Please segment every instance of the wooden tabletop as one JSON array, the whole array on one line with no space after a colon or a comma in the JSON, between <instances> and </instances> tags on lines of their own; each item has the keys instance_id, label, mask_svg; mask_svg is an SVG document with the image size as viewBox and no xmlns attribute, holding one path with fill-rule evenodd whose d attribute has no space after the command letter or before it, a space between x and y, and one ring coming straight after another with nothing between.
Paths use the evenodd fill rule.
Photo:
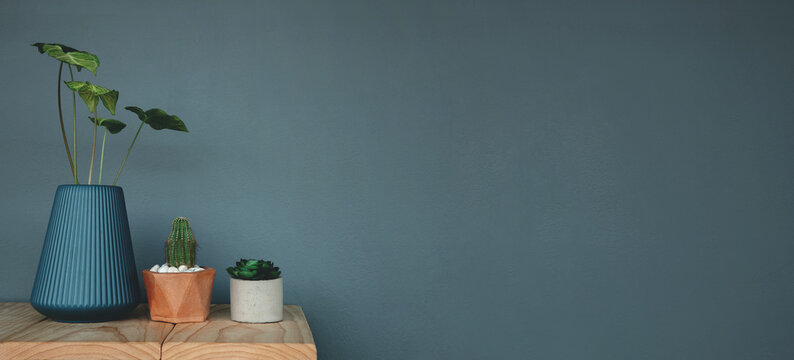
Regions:
<instances>
[{"instance_id":1,"label":"wooden tabletop","mask_svg":"<svg viewBox=\"0 0 794 360\"><path fill-rule=\"evenodd\" d=\"M0 359L219 359L318 359L312 335L302 309L298 306L288 304L284 308L284 321L271 324L257 324L241 323L230 320L229 304L212 305L208 322L177 324L149 321L147 305L141 305L125 320L96 323L63 323L52 321L39 314L27 303L0 303Z\"/></svg>"}]
</instances>

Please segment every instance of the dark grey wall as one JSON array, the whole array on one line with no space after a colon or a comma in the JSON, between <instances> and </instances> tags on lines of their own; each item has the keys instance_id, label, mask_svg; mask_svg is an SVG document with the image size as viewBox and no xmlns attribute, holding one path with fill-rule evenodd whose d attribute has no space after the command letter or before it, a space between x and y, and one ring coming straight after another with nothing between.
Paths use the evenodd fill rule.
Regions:
<instances>
[{"instance_id":1,"label":"dark grey wall","mask_svg":"<svg viewBox=\"0 0 794 360\"><path fill-rule=\"evenodd\" d=\"M56 185L70 181L54 110L57 64L28 45L34 41L61 42L100 55L99 76L78 76L121 91L119 104L161 107L184 118L191 134L143 131L120 182L125 189L138 264L142 268L163 260L161 250L172 217L190 216L201 245L200 263L222 269L241 256L270 257L285 269L286 301L305 307L322 359L509 359L794 359L794 173L791 160L794 155L794 8L784 1L583 1L535 2L171 1L0 2L1 116L0 301L28 299ZM106 162L115 171L134 130L110 138ZM80 104L80 171L86 177L90 128ZM228 276L219 272L213 301L228 302ZM130 113L117 118L136 124Z\"/></svg>"}]
</instances>

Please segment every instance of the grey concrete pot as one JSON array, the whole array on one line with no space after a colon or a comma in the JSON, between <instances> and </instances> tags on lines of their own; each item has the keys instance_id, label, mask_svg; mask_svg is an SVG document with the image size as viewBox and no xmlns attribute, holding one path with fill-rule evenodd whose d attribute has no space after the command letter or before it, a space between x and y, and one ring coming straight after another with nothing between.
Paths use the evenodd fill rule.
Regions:
<instances>
[{"instance_id":1,"label":"grey concrete pot","mask_svg":"<svg viewBox=\"0 0 794 360\"><path fill-rule=\"evenodd\" d=\"M283 279L281 278L270 280L243 280L231 278L230 287L231 319L238 322L255 323L260 323L277 322L283 320Z\"/></svg>"}]
</instances>

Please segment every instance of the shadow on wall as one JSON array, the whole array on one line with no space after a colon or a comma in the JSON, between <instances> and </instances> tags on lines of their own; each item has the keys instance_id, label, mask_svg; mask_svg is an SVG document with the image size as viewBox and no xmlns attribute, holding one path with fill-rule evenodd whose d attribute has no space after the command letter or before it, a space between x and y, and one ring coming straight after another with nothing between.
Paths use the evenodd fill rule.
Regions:
<instances>
[{"instance_id":1,"label":"shadow on wall","mask_svg":"<svg viewBox=\"0 0 794 360\"><path fill-rule=\"evenodd\" d=\"M353 344L357 341L348 335L357 332L347 329L352 325L351 316L339 302L334 301L338 296L329 296L315 288L300 288L298 283L294 283L290 292L297 294L312 294L304 299L295 299L291 295L288 300L285 292L285 304L290 303L300 304L307 318L308 323L313 335L318 354L318 358L322 358L323 349L333 349L334 353L345 354L345 357L352 359L361 359L369 357ZM335 334L341 338L336 338L332 344L333 336L323 336L323 334ZM324 314L321 316L311 316L320 313Z\"/></svg>"},{"instance_id":2,"label":"shadow on wall","mask_svg":"<svg viewBox=\"0 0 794 360\"><path fill-rule=\"evenodd\" d=\"M156 174L160 176L167 174L180 174L188 172L192 172L201 167L201 162L194 151L184 144L157 143L157 147L154 151L159 155L153 158L150 154L139 155L137 160L133 153L125 166L125 172L134 169L134 171L143 174ZM165 157L179 159L179 161L158 161L156 160ZM123 186L121 179L118 183Z\"/></svg>"},{"instance_id":3,"label":"shadow on wall","mask_svg":"<svg viewBox=\"0 0 794 360\"><path fill-rule=\"evenodd\" d=\"M149 227L143 227L145 230L136 231L132 234L134 251L136 258L137 273L141 297L138 302L146 303L147 299L141 271L144 269L148 269L154 264L161 264L165 262L163 255L165 241L167 237L167 232L163 236L163 231ZM162 241L135 241L142 239L162 239Z\"/></svg>"}]
</instances>

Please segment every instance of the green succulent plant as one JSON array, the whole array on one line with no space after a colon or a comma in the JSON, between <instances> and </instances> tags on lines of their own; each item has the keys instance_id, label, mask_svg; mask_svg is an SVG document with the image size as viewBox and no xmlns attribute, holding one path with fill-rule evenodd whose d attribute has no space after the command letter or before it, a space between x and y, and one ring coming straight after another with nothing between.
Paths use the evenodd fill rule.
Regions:
<instances>
[{"instance_id":1,"label":"green succulent plant","mask_svg":"<svg viewBox=\"0 0 794 360\"><path fill-rule=\"evenodd\" d=\"M281 272L278 267L274 266L273 262L269 261L252 259L240 259L234 267L228 267L226 270L232 278L243 280L267 280L276 279L281 276Z\"/></svg>"},{"instance_id":2,"label":"green succulent plant","mask_svg":"<svg viewBox=\"0 0 794 360\"><path fill-rule=\"evenodd\" d=\"M173 220L170 234L166 242L166 262L171 266L177 267L184 265L191 267L195 265L196 255L196 243L189 220L183 217L178 217Z\"/></svg>"}]
</instances>

